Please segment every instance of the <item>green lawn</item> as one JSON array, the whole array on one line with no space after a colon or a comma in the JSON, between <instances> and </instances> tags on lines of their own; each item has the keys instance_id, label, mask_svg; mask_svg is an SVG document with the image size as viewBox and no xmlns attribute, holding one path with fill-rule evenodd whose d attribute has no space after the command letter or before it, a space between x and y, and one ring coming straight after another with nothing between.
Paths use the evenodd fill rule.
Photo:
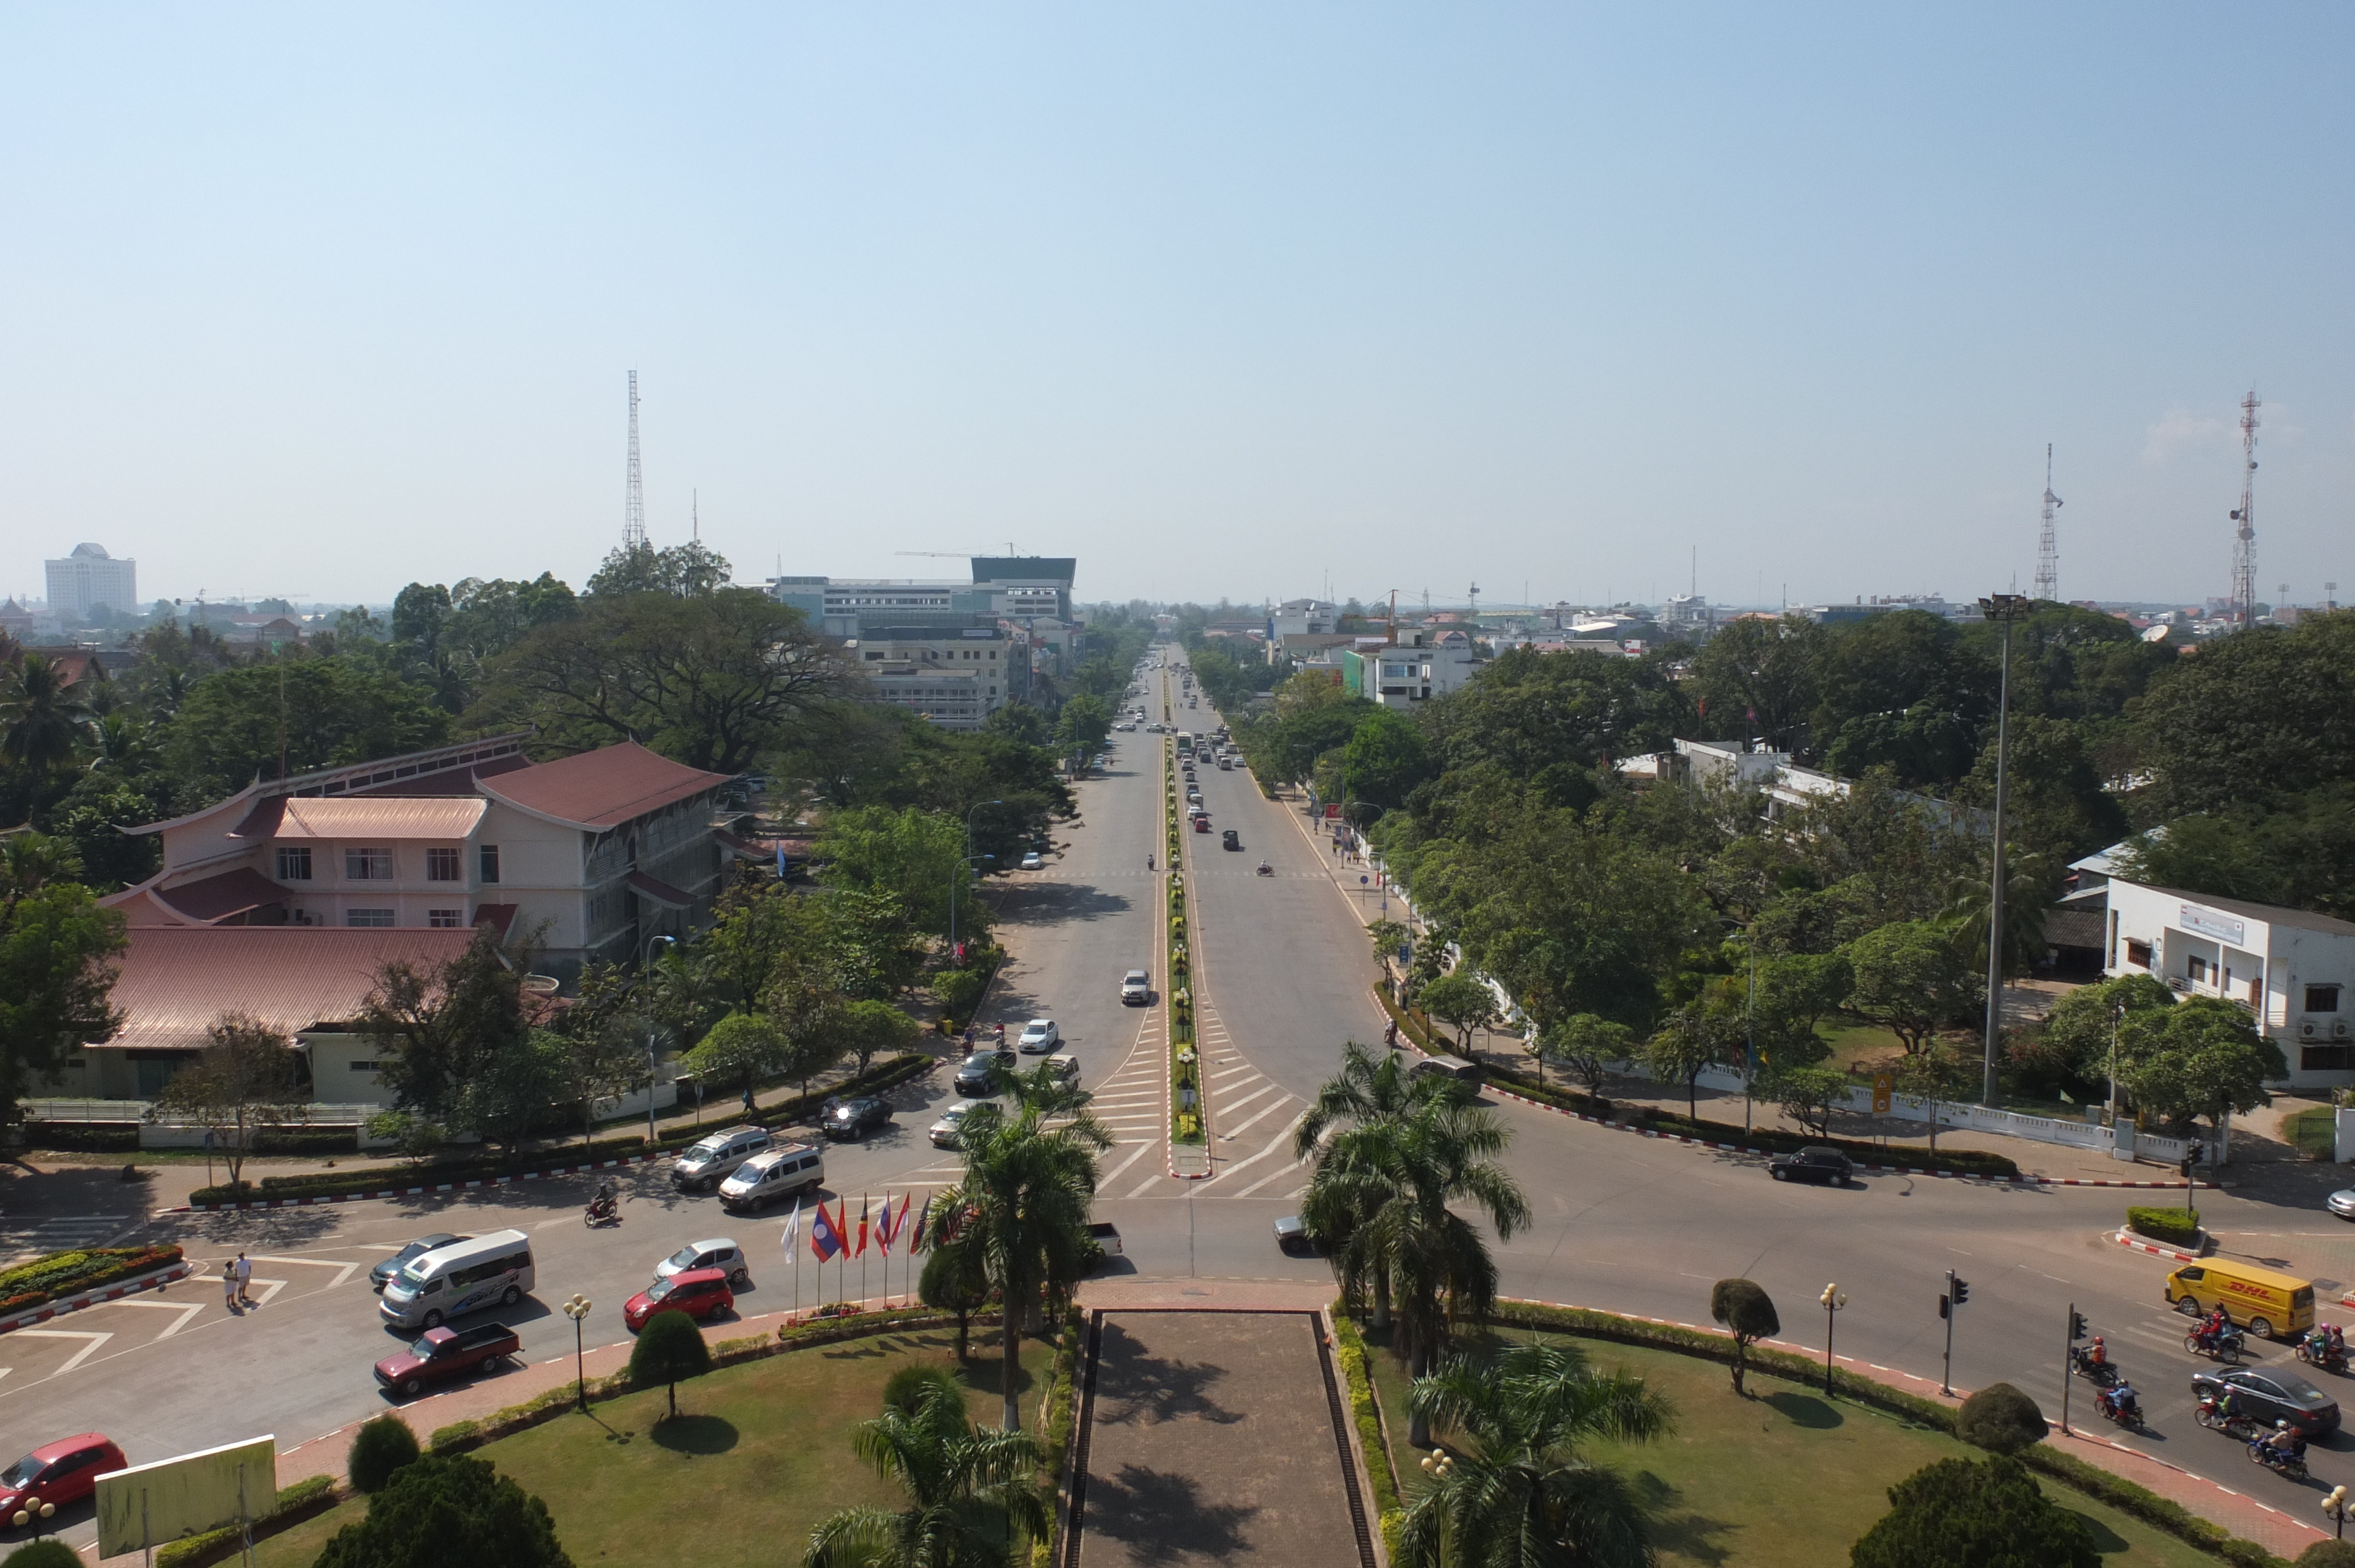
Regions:
<instances>
[{"instance_id":1,"label":"green lawn","mask_svg":"<svg viewBox=\"0 0 2355 1568\"><path fill-rule=\"evenodd\" d=\"M2310 1107L2283 1118L2282 1128L2284 1138L2309 1158L2330 1160L2335 1152L2335 1109L2328 1106Z\"/></svg>"},{"instance_id":2,"label":"green lawn","mask_svg":"<svg viewBox=\"0 0 2355 1568\"><path fill-rule=\"evenodd\" d=\"M955 1367L954 1331L919 1330L814 1347L719 1371L679 1385L680 1419L654 1425L666 1404L661 1389L620 1396L585 1416L573 1413L474 1450L549 1505L560 1541L576 1563L642 1563L677 1555L701 1568L771 1568L800 1561L800 1545L817 1519L839 1507L858 1505L898 1506L901 1493L857 1462L847 1441L852 1426L877 1413L884 1380L911 1360ZM306 1568L336 1529L363 1516L366 1502L353 1500L256 1547L253 1560L261 1568ZM976 1330L964 1377L976 1421L994 1424L1001 1411L995 1330ZM1024 1346L1024 1420L1033 1431L1052 1345L1036 1339Z\"/></svg>"},{"instance_id":3,"label":"green lawn","mask_svg":"<svg viewBox=\"0 0 2355 1568\"><path fill-rule=\"evenodd\" d=\"M1748 1379L1753 1399L1734 1397L1725 1365L1666 1351L1581 1340L1602 1368L1625 1367L1670 1396L1678 1413L1677 1431L1661 1442L1642 1446L1595 1445L1590 1456L1632 1475L1655 1509L1661 1568L1820 1568L1847 1562L1847 1547L1887 1510L1887 1488L1939 1458L1985 1456L1951 1438L1856 1404L1826 1402L1819 1390L1753 1372ZM2107 1568L2215 1568L2218 1559L2040 1476L2046 1494L2085 1519L2093 1527ZM1404 1371L1388 1351L1374 1349L1369 1356L1394 1456L1406 1455L1400 1483L1410 1502L1422 1478L1404 1445Z\"/></svg>"},{"instance_id":4,"label":"green lawn","mask_svg":"<svg viewBox=\"0 0 2355 1568\"><path fill-rule=\"evenodd\" d=\"M1874 1025L1845 1025L1834 1023L1819 1026L1817 1033L1831 1050L1825 1065L1847 1071L1855 1071L1859 1060L1874 1060L1902 1053L1902 1043L1893 1032Z\"/></svg>"}]
</instances>

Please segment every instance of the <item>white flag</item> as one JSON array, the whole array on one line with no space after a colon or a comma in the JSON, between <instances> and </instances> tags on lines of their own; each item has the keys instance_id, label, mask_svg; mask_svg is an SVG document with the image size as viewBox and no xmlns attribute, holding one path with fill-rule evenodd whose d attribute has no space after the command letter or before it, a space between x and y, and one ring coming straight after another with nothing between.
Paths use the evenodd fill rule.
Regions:
<instances>
[{"instance_id":1,"label":"white flag","mask_svg":"<svg viewBox=\"0 0 2355 1568\"><path fill-rule=\"evenodd\" d=\"M795 1207L782 1235L781 1245L783 1249L791 1252L796 1245L798 1238L800 1211L802 1206L802 1200L797 1196Z\"/></svg>"}]
</instances>

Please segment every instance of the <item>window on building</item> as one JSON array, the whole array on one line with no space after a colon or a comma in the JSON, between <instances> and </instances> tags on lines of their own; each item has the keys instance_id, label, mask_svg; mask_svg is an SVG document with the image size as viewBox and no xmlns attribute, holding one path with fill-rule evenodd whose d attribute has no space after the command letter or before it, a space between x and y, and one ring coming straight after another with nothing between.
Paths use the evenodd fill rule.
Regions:
<instances>
[{"instance_id":1,"label":"window on building","mask_svg":"<svg viewBox=\"0 0 2355 1568\"><path fill-rule=\"evenodd\" d=\"M396 923L396 912L389 908L353 908L346 911L346 925L351 927L393 927Z\"/></svg>"},{"instance_id":2,"label":"window on building","mask_svg":"<svg viewBox=\"0 0 2355 1568\"><path fill-rule=\"evenodd\" d=\"M464 925L464 910L460 908L430 909L428 918L428 926L434 928L460 928Z\"/></svg>"},{"instance_id":3,"label":"window on building","mask_svg":"<svg viewBox=\"0 0 2355 1568\"><path fill-rule=\"evenodd\" d=\"M347 848L345 852L345 875L347 880L390 880L393 876L391 853L389 849L374 848Z\"/></svg>"},{"instance_id":4,"label":"window on building","mask_svg":"<svg viewBox=\"0 0 2355 1568\"><path fill-rule=\"evenodd\" d=\"M483 884L497 884L500 880L500 864L499 847L496 844L483 844L478 846L479 879Z\"/></svg>"},{"instance_id":5,"label":"window on building","mask_svg":"<svg viewBox=\"0 0 2355 1568\"><path fill-rule=\"evenodd\" d=\"M310 880L313 876L311 847L307 845L280 846L276 852L277 876L280 881Z\"/></svg>"},{"instance_id":6,"label":"window on building","mask_svg":"<svg viewBox=\"0 0 2355 1568\"><path fill-rule=\"evenodd\" d=\"M2126 943L2126 961L2128 965L2147 969L2152 967L2153 958L2152 947L2148 942L2129 938Z\"/></svg>"},{"instance_id":7,"label":"window on building","mask_svg":"<svg viewBox=\"0 0 2355 1568\"><path fill-rule=\"evenodd\" d=\"M2187 977L2196 982L2203 981L2208 979L2211 966L2202 956L2193 955L2187 959Z\"/></svg>"},{"instance_id":8,"label":"window on building","mask_svg":"<svg viewBox=\"0 0 2355 1568\"><path fill-rule=\"evenodd\" d=\"M462 879L462 868L461 850L453 847L433 847L427 850L427 876L430 881L454 882Z\"/></svg>"},{"instance_id":9,"label":"window on building","mask_svg":"<svg viewBox=\"0 0 2355 1568\"><path fill-rule=\"evenodd\" d=\"M2310 1013L2334 1013L2339 1010L2341 987L2336 984L2308 984L2304 989L2304 1011Z\"/></svg>"},{"instance_id":10,"label":"window on building","mask_svg":"<svg viewBox=\"0 0 2355 1568\"><path fill-rule=\"evenodd\" d=\"M2355 1046L2344 1044L2306 1045L2301 1048L2300 1068L2304 1071L2341 1071L2355 1067Z\"/></svg>"}]
</instances>

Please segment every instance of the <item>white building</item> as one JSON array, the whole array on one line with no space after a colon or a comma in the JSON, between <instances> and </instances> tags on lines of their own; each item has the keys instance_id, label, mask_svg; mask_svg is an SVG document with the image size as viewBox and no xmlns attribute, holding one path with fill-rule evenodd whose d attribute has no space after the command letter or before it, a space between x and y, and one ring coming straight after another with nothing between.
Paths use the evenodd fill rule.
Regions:
<instances>
[{"instance_id":1,"label":"white building","mask_svg":"<svg viewBox=\"0 0 2355 1568\"><path fill-rule=\"evenodd\" d=\"M48 606L50 613L73 625L84 624L93 609L101 606L119 613L136 614L138 609L134 559L113 559L103 546L94 543L81 543L65 558L46 562Z\"/></svg>"},{"instance_id":2,"label":"white building","mask_svg":"<svg viewBox=\"0 0 2355 1568\"><path fill-rule=\"evenodd\" d=\"M2222 997L2246 1009L2290 1065L2289 1086L2301 1089L2355 1086L2355 923L2307 912L2138 884L2112 876L2105 884L2107 927L2104 972L2110 976L2149 974L2179 994Z\"/></svg>"},{"instance_id":3,"label":"white building","mask_svg":"<svg viewBox=\"0 0 2355 1568\"><path fill-rule=\"evenodd\" d=\"M1343 669L1343 684L1352 693L1400 710L1412 709L1432 698L1462 689L1486 662L1469 634L1457 629L1436 634L1418 627L1401 633L1395 643L1378 638L1359 640L1356 647L1333 650L1332 658Z\"/></svg>"},{"instance_id":4,"label":"white building","mask_svg":"<svg viewBox=\"0 0 2355 1568\"><path fill-rule=\"evenodd\" d=\"M1028 659L1028 641L1018 645L1004 627L876 627L846 643L846 652L881 700L910 709L943 729L978 730L990 715L1015 699L1028 681L1028 668L1016 669L1017 652Z\"/></svg>"}]
</instances>

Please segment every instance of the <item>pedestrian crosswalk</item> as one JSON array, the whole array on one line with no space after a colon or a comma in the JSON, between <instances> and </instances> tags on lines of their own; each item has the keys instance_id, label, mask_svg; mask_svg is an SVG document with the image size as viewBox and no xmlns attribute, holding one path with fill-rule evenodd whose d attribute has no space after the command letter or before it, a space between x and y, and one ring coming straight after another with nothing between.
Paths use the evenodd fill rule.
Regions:
<instances>
[{"instance_id":1,"label":"pedestrian crosswalk","mask_svg":"<svg viewBox=\"0 0 2355 1568\"><path fill-rule=\"evenodd\" d=\"M59 1252L106 1245L126 1238L140 1228L140 1223L123 1214L94 1214L39 1218L29 1216L0 1221L0 1267Z\"/></svg>"}]
</instances>

